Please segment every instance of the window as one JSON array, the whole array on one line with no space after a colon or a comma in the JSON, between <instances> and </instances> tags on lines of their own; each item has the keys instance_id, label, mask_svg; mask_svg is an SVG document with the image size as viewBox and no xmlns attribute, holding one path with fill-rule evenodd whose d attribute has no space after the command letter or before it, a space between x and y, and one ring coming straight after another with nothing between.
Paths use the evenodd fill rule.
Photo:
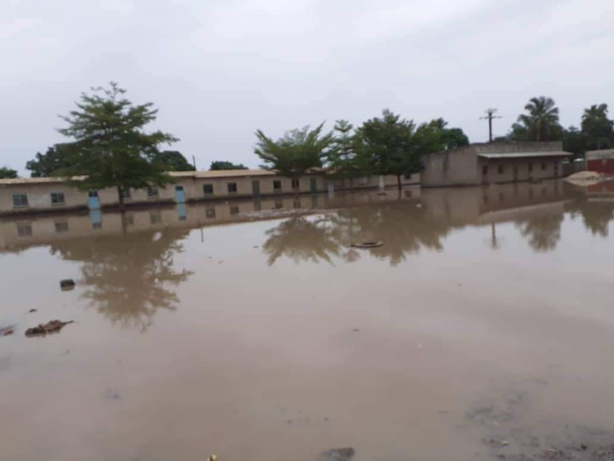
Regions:
<instances>
[{"instance_id":1,"label":"window","mask_svg":"<svg viewBox=\"0 0 614 461\"><path fill-rule=\"evenodd\" d=\"M280 192L282 189L281 180L274 180L273 182L273 186L274 192Z\"/></svg>"},{"instance_id":2,"label":"window","mask_svg":"<svg viewBox=\"0 0 614 461\"><path fill-rule=\"evenodd\" d=\"M411 172L410 174L405 174L404 177L405 180L410 180L412 176Z\"/></svg>"},{"instance_id":3,"label":"window","mask_svg":"<svg viewBox=\"0 0 614 461\"><path fill-rule=\"evenodd\" d=\"M216 218L216 212L215 208L207 208L205 212L206 218L208 219L212 219Z\"/></svg>"},{"instance_id":4,"label":"window","mask_svg":"<svg viewBox=\"0 0 614 461\"><path fill-rule=\"evenodd\" d=\"M499 174L503 174L504 172L504 166L503 164L499 164L498 167L498 172Z\"/></svg>"},{"instance_id":5,"label":"window","mask_svg":"<svg viewBox=\"0 0 614 461\"><path fill-rule=\"evenodd\" d=\"M281 209L283 208L283 204L281 200L277 201L275 201L274 205L275 209Z\"/></svg>"},{"instance_id":6,"label":"window","mask_svg":"<svg viewBox=\"0 0 614 461\"><path fill-rule=\"evenodd\" d=\"M65 197L64 193L60 192L58 193L51 193L51 204L54 205L65 205Z\"/></svg>"},{"instance_id":7,"label":"window","mask_svg":"<svg viewBox=\"0 0 614 461\"><path fill-rule=\"evenodd\" d=\"M487 175L488 173L488 167L487 165L483 165L482 168L482 173L483 175Z\"/></svg>"},{"instance_id":8,"label":"window","mask_svg":"<svg viewBox=\"0 0 614 461\"><path fill-rule=\"evenodd\" d=\"M293 203L293 207L296 209L300 209L302 205L301 206L301 201L299 200L294 200Z\"/></svg>"},{"instance_id":9,"label":"window","mask_svg":"<svg viewBox=\"0 0 614 461\"><path fill-rule=\"evenodd\" d=\"M204 195L213 195L214 191L213 188L213 184L204 184L203 187L203 191Z\"/></svg>"},{"instance_id":10,"label":"window","mask_svg":"<svg viewBox=\"0 0 614 461\"><path fill-rule=\"evenodd\" d=\"M94 222L92 223L92 227L95 231L96 230L102 229L102 222Z\"/></svg>"},{"instance_id":11,"label":"window","mask_svg":"<svg viewBox=\"0 0 614 461\"><path fill-rule=\"evenodd\" d=\"M405 197L408 198L412 198L413 195L411 190L405 190L404 193Z\"/></svg>"},{"instance_id":12,"label":"window","mask_svg":"<svg viewBox=\"0 0 614 461\"><path fill-rule=\"evenodd\" d=\"M300 184L298 179L292 179L292 189L294 190L298 190L300 188Z\"/></svg>"},{"instance_id":13,"label":"window","mask_svg":"<svg viewBox=\"0 0 614 461\"><path fill-rule=\"evenodd\" d=\"M543 162L542 161L541 166L542 171L546 171L547 167L545 162Z\"/></svg>"},{"instance_id":14,"label":"window","mask_svg":"<svg viewBox=\"0 0 614 461\"><path fill-rule=\"evenodd\" d=\"M129 215L125 216L125 222L126 226L134 226L135 221L134 220L134 215Z\"/></svg>"},{"instance_id":15,"label":"window","mask_svg":"<svg viewBox=\"0 0 614 461\"><path fill-rule=\"evenodd\" d=\"M230 209L230 215L237 215L239 212L239 207L237 206L231 206Z\"/></svg>"},{"instance_id":16,"label":"window","mask_svg":"<svg viewBox=\"0 0 614 461\"><path fill-rule=\"evenodd\" d=\"M32 225L29 223L19 223L15 226L17 226L17 236L21 238L26 237L31 237L32 235Z\"/></svg>"},{"instance_id":17,"label":"window","mask_svg":"<svg viewBox=\"0 0 614 461\"><path fill-rule=\"evenodd\" d=\"M156 211L154 212L150 212L150 224L153 225L161 224L162 222L162 218L161 213L160 211Z\"/></svg>"},{"instance_id":18,"label":"window","mask_svg":"<svg viewBox=\"0 0 614 461\"><path fill-rule=\"evenodd\" d=\"M58 233L68 232L69 230L68 222L66 221L59 221L54 223L55 227L55 232Z\"/></svg>"},{"instance_id":19,"label":"window","mask_svg":"<svg viewBox=\"0 0 614 461\"><path fill-rule=\"evenodd\" d=\"M125 199L131 199L131 192L129 188L122 188L121 191L121 196Z\"/></svg>"},{"instance_id":20,"label":"window","mask_svg":"<svg viewBox=\"0 0 614 461\"><path fill-rule=\"evenodd\" d=\"M533 166L532 163L529 163L528 166L528 170L530 174L533 170Z\"/></svg>"},{"instance_id":21,"label":"window","mask_svg":"<svg viewBox=\"0 0 614 461\"><path fill-rule=\"evenodd\" d=\"M229 193L237 193L237 184L235 183L227 183L228 194Z\"/></svg>"},{"instance_id":22,"label":"window","mask_svg":"<svg viewBox=\"0 0 614 461\"><path fill-rule=\"evenodd\" d=\"M178 185L176 186L175 187L175 191L180 192L184 191L184 187L182 185Z\"/></svg>"},{"instance_id":23,"label":"window","mask_svg":"<svg viewBox=\"0 0 614 461\"><path fill-rule=\"evenodd\" d=\"M98 191L96 190L93 190L89 191L88 195L90 196L88 197L98 197Z\"/></svg>"},{"instance_id":24,"label":"window","mask_svg":"<svg viewBox=\"0 0 614 461\"><path fill-rule=\"evenodd\" d=\"M26 207L29 205L28 202L28 198L27 194L13 194L13 206L16 207Z\"/></svg>"},{"instance_id":25,"label":"window","mask_svg":"<svg viewBox=\"0 0 614 461\"><path fill-rule=\"evenodd\" d=\"M147 194L148 198L157 198L159 195L159 191L157 186L149 186L147 190Z\"/></svg>"}]
</instances>

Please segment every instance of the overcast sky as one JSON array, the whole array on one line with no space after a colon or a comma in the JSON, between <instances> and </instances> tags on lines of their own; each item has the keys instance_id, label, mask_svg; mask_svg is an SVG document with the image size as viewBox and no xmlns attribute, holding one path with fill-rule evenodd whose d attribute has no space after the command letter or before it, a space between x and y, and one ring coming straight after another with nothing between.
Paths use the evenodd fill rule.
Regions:
<instances>
[{"instance_id":1,"label":"overcast sky","mask_svg":"<svg viewBox=\"0 0 614 461\"><path fill-rule=\"evenodd\" d=\"M24 172L25 161L63 138L55 131L64 124L57 116L69 112L82 92L114 80L129 91L127 96L136 103L154 102L160 112L156 126L182 139L174 146L205 169L212 160L223 159L258 166L253 150L256 128L277 138L285 130L326 121L329 128L341 117L358 124L388 108L418 122L440 117L465 130L473 143L487 140L487 124L479 119L487 107L497 108L503 119L495 121L495 135L505 134L530 97L544 95L555 98L564 125L578 124L583 108L596 103L614 103L614 0L54 0L1 0L0 5L0 61L1 125L0 162Z\"/></svg>"}]
</instances>

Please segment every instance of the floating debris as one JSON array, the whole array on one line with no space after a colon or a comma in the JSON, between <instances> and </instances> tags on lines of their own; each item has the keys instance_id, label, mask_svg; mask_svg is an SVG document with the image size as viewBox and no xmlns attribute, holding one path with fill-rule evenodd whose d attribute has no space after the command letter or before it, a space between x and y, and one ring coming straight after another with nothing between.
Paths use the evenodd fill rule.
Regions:
<instances>
[{"instance_id":1,"label":"floating debris","mask_svg":"<svg viewBox=\"0 0 614 461\"><path fill-rule=\"evenodd\" d=\"M355 450L352 448L344 448L340 449L333 449L326 451L322 453L317 457L318 461L350 461L355 454Z\"/></svg>"},{"instance_id":2,"label":"floating debris","mask_svg":"<svg viewBox=\"0 0 614 461\"><path fill-rule=\"evenodd\" d=\"M27 329L25 333L27 337L28 336L43 336L47 334L52 333L58 332L65 326L70 323L74 323L74 321L70 321L64 322L57 320L53 320L45 324L40 324L35 327Z\"/></svg>"},{"instance_id":3,"label":"floating debris","mask_svg":"<svg viewBox=\"0 0 614 461\"><path fill-rule=\"evenodd\" d=\"M377 248L382 246L384 242L378 241L368 241L364 242L359 242L351 244L350 246L354 248L364 249Z\"/></svg>"},{"instance_id":4,"label":"floating debris","mask_svg":"<svg viewBox=\"0 0 614 461\"><path fill-rule=\"evenodd\" d=\"M68 291L74 289L75 285L76 285L73 279L65 279L60 281L60 286L63 292L64 291Z\"/></svg>"}]
</instances>

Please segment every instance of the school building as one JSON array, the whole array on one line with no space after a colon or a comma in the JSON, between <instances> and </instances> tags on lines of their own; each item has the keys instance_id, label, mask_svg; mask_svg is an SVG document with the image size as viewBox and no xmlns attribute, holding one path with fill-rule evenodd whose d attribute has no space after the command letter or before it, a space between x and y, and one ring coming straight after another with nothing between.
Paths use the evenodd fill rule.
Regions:
<instances>
[{"instance_id":1,"label":"school building","mask_svg":"<svg viewBox=\"0 0 614 461\"><path fill-rule=\"evenodd\" d=\"M427 155L423 158L424 168L421 174L422 186L427 187L460 186L469 186L530 181L557 178L563 175L563 161L573 154L563 151L562 142L521 142L517 143L491 143L473 144L462 148L452 149Z\"/></svg>"},{"instance_id":2,"label":"school building","mask_svg":"<svg viewBox=\"0 0 614 461\"><path fill-rule=\"evenodd\" d=\"M141 206L174 203L180 204L199 201L240 199L303 194L315 194L324 192L348 190L348 181L328 179L324 173L307 174L297 179L290 179L266 170L223 170L211 171L171 172L176 183L163 187L150 187L146 189L130 190L123 191L123 196L126 206ZM119 203L117 190L113 188L99 190L81 191L61 178L24 178L0 180L0 215L6 215L36 212L86 209L95 210L118 207ZM371 176L354 180L353 189L371 189L381 187L397 187L397 177L391 176ZM415 187L420 185L420 174L403 177L403 187Z\"/></svg>"}]
</instances>

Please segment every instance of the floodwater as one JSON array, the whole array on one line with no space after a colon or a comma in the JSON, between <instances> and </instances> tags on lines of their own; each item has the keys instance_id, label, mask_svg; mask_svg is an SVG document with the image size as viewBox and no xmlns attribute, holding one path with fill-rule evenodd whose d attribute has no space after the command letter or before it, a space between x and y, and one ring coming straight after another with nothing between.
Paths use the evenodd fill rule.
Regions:
<instances>
[{"instance_id":1,"label":"floodwater","mask_svg":"<svg viewBox=\"0 0 614 461\"><path fill-rule=\"evenodd\" d=\"M203 460L214 452L220 461L314 461L321 452L334 448L354 447L356 461L527 459L575 459L597 448L612 459L603 447L614 446L614 308L612 221L614 217L614 195L569 187L559 181L483 188L412 190L383 196L371 193L208 204L129 212L123 221L117 214L30 217L0 221L1 323L14 329L14 334L0 337L0 459L22 461L130 461ZM76 322L47 337L25 337L25 329L53 319ZM384 246L367 251L347 246L363 240L381 240ZM75 279L75 290L60 291L60 279ZM569 452L573 458L556 458L558 449Z\"/></svg>"}]
</instances>

